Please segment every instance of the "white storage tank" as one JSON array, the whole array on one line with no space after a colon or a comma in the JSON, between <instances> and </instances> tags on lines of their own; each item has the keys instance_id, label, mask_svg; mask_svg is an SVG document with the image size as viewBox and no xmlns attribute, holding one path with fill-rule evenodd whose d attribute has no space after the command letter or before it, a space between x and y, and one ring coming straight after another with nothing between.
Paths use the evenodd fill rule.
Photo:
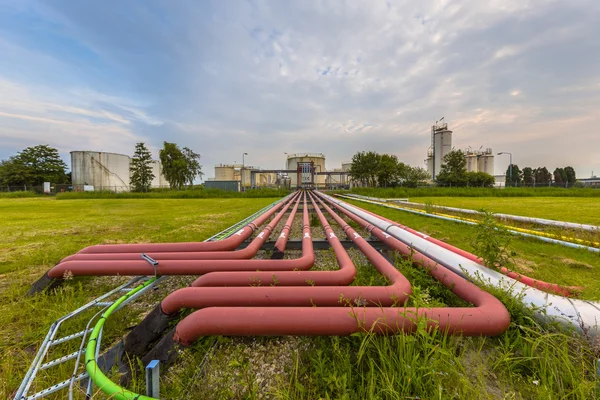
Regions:
<instances>
[{"instance_id":1,"label":"white storage tank","mask_svg":"<svg viewBox=\"0 0 600 400\"><path fill-rule=\"evenodd\" d=\"M218 181L230 181L237 180L234 178L235 172L235 167L232 165L219 164L214 167L215 175L215 180Z\"/></svg>"},{"instance_id":2,"label":"white storage tank","mask_svg":"<svg viewBox=\"0 0 600 400\"><path fill-rule=\"evenodd\" d=\"M480 155L478 162L478 171L487 173L493 176L494 174L494 157L492 149L487 149L484 153Z\"/></svg>"},{"instance_id":3,"label":"white storage tank","mask_svg":"<svg viewBox=\"0 0 600 400\"><path fill-rule=\"evenodd\" d=\"M452 148L452 132L446 128L446 124L443 125L444 128L434 130L434 161L434 177L441 171L441 168L444 163L444 158L447 154L451 152Z\"/></svg>"},{"instance_id":4,"label":"white storage tank","mask_svg":"<svg viewBox=\"0 0 600 400\"><path fill-rule=\"evenodd\" d=\"M286 167L287 170L297 170L299 165L307 163L313 163L314 167L314 172L325 172L325 155L321 153L295 153L287 156ZM314 184L324 188L326 180L326 175L314 175ZM298 187L298 173L290 173L291 188Z\"/></svg>"},{"instance_id":5,"label":"white storage tank","mask_svg":"<svg viewBox=\"0 0 600 400\"><path fill-rule=\"evenodd\" d=\"M94 190L130 191L130 175L129 169L130 165L130 157L122 154L87 151L71 151L72 186L74 190L83 190L83 186L94 186Z\"/></svg>"},{"instance_id":6,"label":"white storage tank","mask_svg":"<svg viewBox=\"0 0 600 400\"><path fill-rule=\"evenodd\" d=\"M472 152L467 152L465 153L466 163L466 167L468 172L478 172L478 155Z\"/></svg>"},{"instance_id":7,"label":"white storage tank","mask_svg":"<svg viewBox=\"0 0 600 400\"><path fill-rule=\"evenodd\" d=\"M169 184L162 173L162 167L160 161L156 160L152 160L151 162L152 170L154 177L151 184L151 187L156 188L169 187Z\"/></svg>"}]
</instances>

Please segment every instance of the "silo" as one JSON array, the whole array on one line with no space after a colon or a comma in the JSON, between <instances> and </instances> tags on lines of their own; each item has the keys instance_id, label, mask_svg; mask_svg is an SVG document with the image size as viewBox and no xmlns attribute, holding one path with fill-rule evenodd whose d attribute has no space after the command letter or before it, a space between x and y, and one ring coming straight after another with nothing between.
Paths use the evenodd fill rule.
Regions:
<instances>
[{"instance_id":1,"label":"silo","mask_svg":"<svg viewBox=\"0 0 600 400\"><path fill-rule=\"evenodd\" d=\"M479 170L478 167L478 155L471 151L467 151L465 154L466 162L466 167L468 172L476 172Z\"/></svg>"},{"instance_id":2,"label":"silo","mask_svg":"<svg viewBox=\"0 0 600 400\"><path fill-rule=\"evenodd\" d=\"M240 179L243 187L248 187L252 186L252 171L258 171L257 167L250 166L246 166L245 168L244 166L243 173L241 169L240 170L239 179ZM260 174L255 174L254 173L255 185L258 185L259 180L258 179L258 175Z\"/></svg>"},{"instance_id":3,"label":"silo","mask_svg":"<svg viewBox=\"0 0 600 400\"><path fill-rule=\"evenodd\" d=\"M235 169L233 165L219 164L214 167L215 173L215 180L218 181L232 181L237 179L234 179Z\"/></svg>"},{"instance_id":4,"label":"silo","mask_svg":"<svg viewBox=\"0 0 600 400\"><path fill-rule=\"evenodd\" d=\"M287 169L297 171L299 166L306 165L312 163L314 169L314 173L325 172L325 155L321 153L297 153L288 155L287 160ZM314 184L321 187L325 186L325 175L314 175ZM298 174L292 173L290 174L291 182L291 187L298 187Z\"/></svg>"},{"instance_id":5,"label":"silo","mask_svg":"<svg viewBox=\"0 0 600 400\"><path fill-rule=\"evenodd\" d=\"M433 156L434 168L434 177L439 173L444 162L444 158L452 149L452 131L448 130L446 124L442 124L435 127L433 131L433 138L434 152Z\"/></svg>"},{"instance_id":6,"label":"silo","mask_svg":"<svg viewBox=\"0 0 600 400\"><path fill-rule=\"evenodd\" d=\"M93 185L95 190L99 190L128 191L130 182L130 157L122 154L86 151L72 151L71 156L72 182L74 190L83 190L83 185Z\"/></svg>"},{"instance_id":7,"label":"silo","mask_svg":"<svg viewBox=\"0 0 600 400\"><path fill-rule=\"evenodd\" d=\"M478 162L478 169L480 172L484 172L489 174L493 176L494 174L494 157L492 149L488 149L480 155Z\"/></svg>"}]
</instances>

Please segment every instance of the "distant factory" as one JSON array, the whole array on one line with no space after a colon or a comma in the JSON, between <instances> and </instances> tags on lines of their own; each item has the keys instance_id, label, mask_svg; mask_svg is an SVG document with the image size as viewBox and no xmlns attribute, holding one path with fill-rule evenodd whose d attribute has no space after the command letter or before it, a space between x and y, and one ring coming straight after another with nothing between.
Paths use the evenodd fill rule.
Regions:
<instances>
[{"instance_id":1,"label":"distant factory","mask_svg":"<svg viewBox=\"0 0 600 400\"><path fill-rule=\"evenodd\" d=\"M74 191L95 190L109 190L117 192L130 191L130 170L131 158L127 155L115 153L88 151L70 151L71 158L72 186ZM169 186L161 171L161 165L159 161L152 160L152 173L155 176L150 186L156 188Z\"/></svg>"},{"instance_id":2,"label":"distant factory","mask_svg":"<svg viewBox=\"0 0 600 400\"><path fill-rule=\"evenodd\" d=\"M444 163L444 158L448 153L452 151L452 131L448 129L447 123L436 122L431 128L431 144L428 150L427 157L425 161L428 171L431 175L431 179L435 180L441 169ZM463 151L465 155L467 171L472 172L484 172L494 176L494 157L491 147L484 150L473 150L470 148Z\"/></svg>"},{"instance_id":3,"label":"distant factory","mask_svg":"<svg viewBox=\"0 0 600 400\"><path fill-rule=\"evenodd\" d=\"M303 187L308 188L335 188L346 187L350 184L349 175L350 163L343 163L341 167L328 172L325 167L325 155L321 153L296 153L287 155L284 169L262 169L258 167L240 164L219 164L215 166L215 177L206 181L205 186L211 188L217 188L227 190L244 190L248 188L274 187L297 188Z\"/></svg>"}]
</instances>

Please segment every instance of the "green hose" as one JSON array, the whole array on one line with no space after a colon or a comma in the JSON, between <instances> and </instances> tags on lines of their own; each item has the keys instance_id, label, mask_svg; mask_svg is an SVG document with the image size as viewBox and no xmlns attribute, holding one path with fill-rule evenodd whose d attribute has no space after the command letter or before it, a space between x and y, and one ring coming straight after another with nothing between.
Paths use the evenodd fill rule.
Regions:
<instances>
[{"instance_id":1,"label":"green hose","mask_svg":"<svg viewBox=\"0 0 600 400\"><path fill-rule=\"evenodd\" d=\"M89 342L88 342L85 355L86 369L92 382L103 392L111 397L111 399L126 400L152 400L153 398L135 393L121 387L110 380L100 369L97 364L96 357L96 345L99 334L106 320L119 305L135 294L155 281L156 278L152 278L117 300L104 312L91 333Z\"/></svg>"}]
</instances>

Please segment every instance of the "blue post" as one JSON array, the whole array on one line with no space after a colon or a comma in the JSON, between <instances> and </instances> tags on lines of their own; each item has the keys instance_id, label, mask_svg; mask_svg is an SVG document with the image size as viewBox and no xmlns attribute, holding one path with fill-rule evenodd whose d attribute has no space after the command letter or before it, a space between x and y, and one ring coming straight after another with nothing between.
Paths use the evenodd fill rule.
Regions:
<instances>
[{"instance_id":1,"label":"blue post","mask_svg":"<svg viewBox=\"0 0 600 400\"><path fill-rule=\"evenodd\" d=\"M157 399L160 398L159 379L160 375L159 368L160 363L159 360L152 360L146 367L146 395Z\"/></svg>"}]
</instances>

